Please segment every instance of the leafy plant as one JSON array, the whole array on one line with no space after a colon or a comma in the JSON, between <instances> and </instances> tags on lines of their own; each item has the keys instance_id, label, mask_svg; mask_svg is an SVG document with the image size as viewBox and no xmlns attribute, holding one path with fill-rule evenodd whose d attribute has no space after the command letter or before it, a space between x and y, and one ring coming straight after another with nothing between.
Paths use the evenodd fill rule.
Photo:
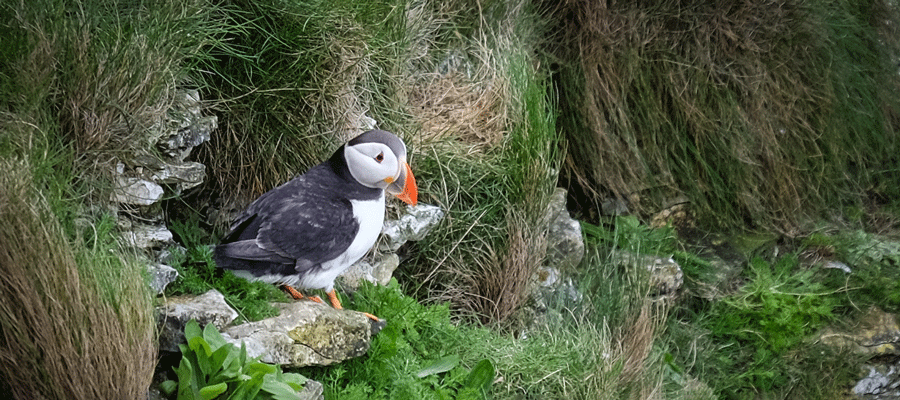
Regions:
<instances>
[{"instance_id":1,"label":"leafy plant","mask_svg":"<svg viewBox=\"0 0 900 400\"><path fill-rule=\"evenodd\" d=\"M298 373L283 373L278 366L263 363L247 356L246 348L242 343L240 350L225 340L211 323L201 330L196 320L190 320L185 327L186 344L180 345L182 359L176 371L179 381L168 380L161 384L162 389L171 395L177 390L177 400L248 399L300 399L299 393L307 379Z\"/></svg>"}]
</instances>

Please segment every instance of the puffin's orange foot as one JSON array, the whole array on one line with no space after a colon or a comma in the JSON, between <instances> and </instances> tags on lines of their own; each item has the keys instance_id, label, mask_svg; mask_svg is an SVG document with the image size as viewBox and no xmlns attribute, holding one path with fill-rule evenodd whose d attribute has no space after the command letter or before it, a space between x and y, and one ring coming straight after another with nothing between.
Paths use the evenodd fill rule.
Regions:
<instances>
[{"instance_id":1,"label":"puffin's orange foot","mask_svg":"<svg viewBox=\"0 0 900 400\"><path fill-rule=\"evenodd\" d=\"M370 319L376 322L380 322L381 320L377 317L372 314L365 312L363 312L364 315Z\"/></svg>"},{"instance_id":2,"label":"puffin's orange foot","mask_svg":"<svg viewBox=\"0 0 900 400\"><path fill-rule=\"evenodd\" d=\"M300 300L304 298L304 296L298 291L292 287L288 285L282 285L282 287L292 298L296 300Z\"/></svg>"},{"instance_id":3,"label":"puffin's orange foot","mask_svg":"<svg viewBox=\"0 0 900 400\"><path fill-rule=\"evenodd\" d=\"M307 298L312 301L319 303L323 303L320 297L316 296L305 296L294 288L288 285L283 285L282 287L293 299L297 300L301 300Z\"/></svg>"},{"instance_id":4,"label":"puffin's orange foot","mask_svg":"<svg viewBox=\"0 0 900 400\"><path fill-rule=\"evenodd\" d=\"M327 293L329 298L330 302L334 308L339 310L343 309L343 308L338 298L334 289L333 289ZM376 322L380 322L380 319L372 314L364 312L362 313L369 318Z\"/></svg>"}]
</instances>

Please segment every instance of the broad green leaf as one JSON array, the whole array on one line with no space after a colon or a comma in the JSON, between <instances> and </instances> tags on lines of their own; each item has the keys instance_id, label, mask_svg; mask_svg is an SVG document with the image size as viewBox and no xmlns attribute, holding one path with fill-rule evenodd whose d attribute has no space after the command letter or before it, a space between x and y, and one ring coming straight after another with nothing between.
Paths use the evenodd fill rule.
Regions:
<instances>
[{"instance_id":1,"label":"broad green leaf","mask_svg":"<svg viewBox=\"0 0 900 400\"><path fill-rule=\"evenodd\" d=\"M218 384L206 386L200 389L200 395L203 400L210 400L214 399L226 391L228 387L226 383L224 382Z\"/></svg>"},{"instance_id":2,"label":"broad green leaf","mask_svg":"<svg viewBox=\"0 0 900 400\"><path fill-rule=\"evenodd\" d=\"M300 400L299 392L287 384L278 380L275 374L265 375L261 390L272 395L272 400Z\"/></svg>"},{"instance_id":3,"label":"broad green leaf","mask_svg":"<svg viewBox=\"0 0 900 400\"><path fill-rule=\"evenodd\" d=\"M207 324L203 331L203 337L209 344L213 349L217 349L229 343L222 337L221 333L217 330L213 324Z\"/></svg>"},{"instance_id":4,"label":"broad green leaf","mask_svg":"<svg viewBox=\"0 0 900 400\"><path fill-rule=\"evenodd\" d=\"M253 362L245 366L244 372L252 376L255 375L263 375L270 374L274 373L279 370L277 366L272 365L259 362Z\"/></svg>"},{"instance_id":5,"label":"broad green leaf","mask_svg":"<svg viewBox=\"0 0 900 400\"><path fill-rule=\"evenodd\" d=\"M493 365L490 360L484 359L479 361L466 378L464 386L481 389L485 394L489 393L495 374L495 370Z\"/></svg>"},{"instance_id":6,"label":"broad green leaf","mask_svg":"<svg viewBox=\"0 0 900 400\"><path fill-rule=\"evenodd\" d=\"M160 383L160 388L167 396L170 395L176 391L178 387L178 382L177 382L173 380L167 380L165 381Z\"/></svg>"},{"instance_id":7,"label":"broad green leaf","mask_svg":"<svg viewBox=\"0 0 900 400\"><path fill-rule=\"evenodd\" d=\"M420 378L441 373L446 372L456 367L460 361L460 357L457 355L450 355L437 359L428 366L422 369L416 373L417 377Z\"/></svg>"},{"instance_id":8,"label":"broad green leaf","mask_svg":"<svg viewBox=\"0 0 900 400\"><path fill-rule=\"evenodd\" d=\"M281 380L293 388L298 391L302 390L304 386L308 379L304 376L298 373L282 373L281 376Z\"/></svg>"},{"instance_id":9,"label":"broad green leaf","mask_svg":"<svg viewBox=\"0 0 900 400\"><path fill-rule=\"evenodd\" d=\"M185 326L185 335L186 341L190 341L193 337L202 337L202 332L197 321L192 319Z\"/></svg>"}]
</instances>

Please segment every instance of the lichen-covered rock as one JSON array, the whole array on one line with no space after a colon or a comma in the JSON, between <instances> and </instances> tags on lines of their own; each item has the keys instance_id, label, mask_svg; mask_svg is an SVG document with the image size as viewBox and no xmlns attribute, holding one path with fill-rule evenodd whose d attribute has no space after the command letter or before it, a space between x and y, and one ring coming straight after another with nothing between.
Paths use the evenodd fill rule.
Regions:
<instances>
[{"instance_id":1,"label":"lichen-covered rock","mask_svg":"<svg viewBox=\"0 0 900 400\"><path fill-rule=\"evenodd\" d=\"M547 237L547 253L545 258L544 265L561 270L569 270L578 266L584 257L585 247L580 222L571 218L566 208L566 190L557 187L550 200L548 210L549 223Z\"/></svg>"},{"instance_id":2,"label":"lichen-covered rock","mask_svg":"<svg viewBox=\"0 0 900 400\"><path fill-rule=\"evenodd\" d=\"M194 319L202 326L211 323L220 330L227 326L238 317L238 313L226 303L223 295L214 289L198 296L175 296L167 298L164 304L158 308L160 331L159 345L160 350L175 352L179 350L178 345L184 343L184 328L187 322Z\"/></svg>"},{"instance_id":3,"label":"lichen-covered rock","mask_svg":"<svg viewBox=\"0 0 900 400\"><path fill-rule=\"evenodd\" d=\"M260 361L294 367L314 365L327 365L339 362L365 354L369 350L372 334L372 321L362 313L348 310L338 310L326 305L309 301L299 301L278 305L281 315L263 320L230 327L222 331L223 337L238 346L245 344L249 356L254 357L261 356Z\"/></svg>"},{"instance_id":4,"label":"lichen-covered rock","mask_svg":"<svg viewBox=\"0 0 900 400\"><path fill-rule=\"evenodd\" d=\"M879 308L873 306L859 319L852 329L838 329L830 327L825 329L820 336L820 340L824 344L836 347L840 349L849 349L859 354L869 356L900 355L900 326L896 315L885 312Z\"/></svg>"},{"instance_id":5,"label":"lichen-covered rock","mask_svg":"<svg viewBox=\"0 0 900 400\"><path fill-rule=\"evenodd\" d=\"M670 257L655 257L652 261L647 264L646 267L650 273L650 280L651 294L656 295L669 295L678 291L682 286L684 281L683 276L683 272L679 264Z\"/></svg>"},{"instance_id":6,"label":"lichen-covered rock","mask_svg":"<svg viewBox=\"0 0 900 400\"><path fill-rule=\"evenodd\" d=\"M217 116L202 116L201 113L199 92L195 90L185 90L180 92L168 113L168 117L165 123L151 129L151 140L162 154L176 161L183 161L190 153L194 147L210 139L211 132L217 128Z\"/></svg>"}]
</instances>

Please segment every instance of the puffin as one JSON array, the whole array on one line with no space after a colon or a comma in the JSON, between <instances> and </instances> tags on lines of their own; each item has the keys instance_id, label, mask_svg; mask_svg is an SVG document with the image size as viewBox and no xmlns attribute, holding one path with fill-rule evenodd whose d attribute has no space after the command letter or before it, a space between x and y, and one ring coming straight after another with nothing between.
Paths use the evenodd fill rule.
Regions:
<instances>
[{"instance_id":1,"label":"puffin","mask_svg":"<svg viewBox=\"0 0 900 400\"><path fill-rule=\"evenodd\" d=\"M371 249L383 227L385 208L385 193L390 193L409 205L416 205L418 194L415 178L407 161L407 150L403 141L393 133L381 130L370 130L355 137L337 149L329 159L287 182L263 194L249 205L232 224L229 231L213 250L213 258L218 267L230 270L236 275L246 279L280 285L296 300L304 297L297 289L324 289L333 308L343 309L334 289L334 280ZM311 300L322 302L316 295ZM373 315L365 314L377 321Z\"/></svg>"}]
</instances>

